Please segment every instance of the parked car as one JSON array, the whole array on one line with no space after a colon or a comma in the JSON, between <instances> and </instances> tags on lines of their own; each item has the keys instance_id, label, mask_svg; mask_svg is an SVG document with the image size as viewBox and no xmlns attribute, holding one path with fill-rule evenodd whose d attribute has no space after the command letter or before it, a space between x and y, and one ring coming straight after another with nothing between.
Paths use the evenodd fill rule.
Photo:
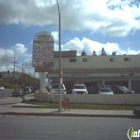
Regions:
<instances>
[{"instance_id":1,"label":"parked car","mask_svg":"<svg viewBox=\"0 0 140 140\"><path fill-rule=\"evenodd\" d=\"M51 92L52 88L52 86L51 85L47 85L46 88L48 92Z\"/></svg>"},{"instance_id":2,"label":"parked car","mask_svg":"<svg viewBox=\"0 0 140 140\"><path fill-rule=\"evenodd\" d=\"M88 94L88 92L85 85L83 84L75 84L72 91L72 94Z\"/></svg>"},{"instance_id":3,"label":"parked car","mask_svg":"<svg viewBox=\"0 0 140 140\"><path fill-rule=\"evenodd\" d=\"M139 116L140 116L140 107L136 107L133 111L133 114Z\"/></svg>"},{"instance_id":4,"label":"parked car","mask_svg":"<svg viewBox=\"0 0 140 140\"><path fill-rule=\"evenodd\" d=\"M26 87L26 94L31 94L32 92L31 88L30 87Z\"/></svg>"},{"instance_id":5,"label":"parked car","mask_svg":"<svg viewBox=\"0 0 140 140\"><path fill-rule=\"evenodd\" d=\"M22 94L22 89L14 89L13 93L12 91L12 96L21 96Z\"/></svg>"},{"instance_id":6,"label":"parked car","mask_svg":"<svg viewBox=\"0 0 140 140\"><path fill-rule=\"evenodd\" d=\"M39 91L39 87L37 86L33 86L35 87L31 87L31 93L35 93L38 89Z\"/></svg>"},{"instance_id":7,"label":"parked car","mask_svg":"<svg viewBox=\"0 0 140 140\"><path fill-rule=\"evenodd\" d=\"M100 88L110 88L110 86L108 85L101 85Z\"/></svg>"},{"instance_id":8,"label":"parked car","mask_svg":"<svg viewBox=\"0 0 140 140\"><path fill-rule=\"evenodd\" d=\"M20 86L22 87L18 88L25 91L25 94L29 94L32 93L32 89L30 87L24 86Z\"/></svg>"},{"instance_id":9,"label":"parked car","mask_svg":"<svg viewBox=\"0 0 140 140\"><path fill-rule=\"evenodd\" d=\"M112 90L109 88L100 88L99 90L99 94L108 95L113 95L114 94Z\"/></svg>"},{"instance_id":10,"label":"parked car","mask_svg":"<svg viewBox=\"0 0 140 140\"><path fill-rule=\"evenodd\" d=\"M123 86L118 86L123 90L127 92L125 93L133 93L131 94L135 93L135 92L128 89L127 87Z\"/></svg>"},{"instance_id":11,"label":"parked car","mask_svg":"<svg viewBox=\"0 0 140 140\"><path fill-rule=\"evenodd\" d=\"M0 86L0 90L4 90L4 87L2 86Z\"/></svg>"},{"instance_id":12,"label":"parked car","mask_svg":"<svg viewBox=\"0 0 140 140\"><path fill-rule=\"evenodd\" d=\"M111 89L114 93L115 94L128 94L135 93L135 92L130 90L124 86L113 85L112 87L111 85Z\"/></svg>"},{"instance_id":13,"label":"parked car","mask_svg":"<svg viewBox=\"0 0 140 140\"><path fill-rule=\"evenodd\" d=\"M35 93L37 90L37 88L33 87L31 87L31 93Z\"/></svg>"},{"instance_id":14,"label":"parked car","mask_svg":"<svg viewBox=\"0 0 140 140\"><path fill-rule=\"evenodd\" d=\"M51 93L54 94L59 94L59 83L55 83L57 84L53 84L52 87ZM66 94L66 89L64 84L61 84L61 90L62 94Z\"/></svg>"}]
</instances>

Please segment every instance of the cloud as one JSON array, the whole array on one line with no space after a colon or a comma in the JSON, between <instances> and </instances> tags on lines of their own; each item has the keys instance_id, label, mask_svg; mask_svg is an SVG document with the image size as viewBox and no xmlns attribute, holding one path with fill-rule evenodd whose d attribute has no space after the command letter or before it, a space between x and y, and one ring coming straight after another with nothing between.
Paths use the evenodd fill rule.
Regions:
<instances>
[{"instance_id":1,"label":"cloud","mask_svg":"<svg viewBox=\"0 0 140 140\"><path fill-rule=\"evenodd\" d=\"M28 68L30 68L32 64L32 57L27 57L29 58L25 58L23 62L23 65Z\"/></svg>"},{"instance_id":2,"label":"cloud","mask_svg":"<svg viewBox=\"0 0 140 140\"><path fill-rule=\"evenodd\" d=\"M51 33L52 37L53 35L54 41L58 41L58 31L52 31Z\"/></svg>"},{"instance_id":3,"label":"cloud","mask_svg":"<svg viewBox=\"0 0 140 140\"><path fill-rule=\"evenodd\" d=\"M93 51L96 51L97 55L100 55L101 53L102 48L104 48L106 52L107 55L112 55L112 52L116 52L116 55L124 55L122 54L131 55L140 55L140 50L138 51L132 50L130 47L126 50L121 49L119 45L120 44L114 43L109 42L103 43L98 42L85 37L84 36L81 40L77 37L76 37L61 45L61 50L63 51L68 50L66 51L73 50L77 50L77 55L81 55L81 52L84 50L88 56L93 54ZM13 71L14 66L14 56L16 60L15 61L19 63L16 64L16 70L21 71L22 69L22 65L20 64L23 64L23 66L26 72L29 73L29 68L30 70L30 71L33 75L34 69L32 66L32 54L30 54L27 52L27 48L22 44L15 44L14 46L9 49L1 49L0 47L0 61L1 71L7 71L7 69ZM54 50L57 51L58 51L58 44L55 43L54 46Z\"/></svg>"},{"instance_id":4,"label":"cloud","mask_svg":"<svg viewBox=\"0 0 140 140\"><path fill-rule=\"evenodd\" d=\"M14 46L9 49L4 49L0 48L0 62L1 70L3 70L12 69L13 71L14 65L14 59L15 57L15 62L19 62L20 61L21 63L21 60L25 60L24 59L29 57L30 56L32 55L25 53L27 52L27 48L22 44L15 44L15 46ZM21 66L17 66L17 68L22 66L20 65Z\"/></svg>"},{"instance_id":5,"label":"cloud","mask_svg":"<svg viewBox=\"0 0 140 140\"><path fill-rule=\"evenodd\" d=\"M27 50L27 48L22 44L16 44L16 45L11 48L11 49L14 53L15 56L18 57L24 54Z\"/></svg>"},{"instance_id":6,"label":"cloud","mask_svg":"<svg viewBox=\"0 0 140 140\"><path fill-rule=\"evenodd\" d=\"M26 74L30 74L34 75L34 67L32 67L32 58L30 54L30 57L24 59L23 62L23 66L24 72L28 73Z\"/></svg>"},{"instance_id":7,"label":"cloud","mask_svg":"<svg viewBox=\"0 0 140 140\"><path fill-rule=\"evenodd\" d=\"M126 51L121 49L117 43L112 43L108 42L104 44L102 43L100 43L96 41L94 41L84 37L81 41L80 39L76 37L71 40L67 42L68 43L62 45L62 50L77 50L78 55L80 55L83 50L85 51L87 55L92 55L94 50L98 56L99 54L100 56L102 48L104 48L107 55L112 55L112 52L116 52L116 55L121 55L125 54L129 55L133 55L136 54L134 55L140 54L140 51L131 50L129 47Z\"/></svg>"},{"instance_id":8,"label":"cloud","mask_svg":"<svg viewBox=\"0 0 140 140\"><path fill-rule=\"evenodd\" d=\"M75 37L75 38L66 43L67 44L62 45L62 50L77 50L78 54L82 51L81 50L85 49L84 48L84 45L82 43L79 39L80 38Z\"/></svg>"},{"instance_id":9,"label":"cloud","mask_svg":"<svg viewBox=\"0 0 140 140\"><path fill-rule=\"evenodd\" d=\"M126 52L127 52L127 54L135 55L139 55L140 53L140 49L139 51L133 50L132 51L129 47Z\"/></svg>"},{"instance_id":10,"label":"cloud","mask_svg":"<svg viewBox=\"0 0 140 140\"><path fill-rule=\"evenodd\" d=\"M6 64L7 66L10 62L11 63L12 58L14 58L14 52L12 50L8 50L2 49L0 47L0 65L1 67L5 65Z\"/></svg>"},{"instance_id":11,"label":"cloud","mask_svg":"<svg viewBox=\"0 0 140 140\"><path fill-rule=\"evenodd\" d=\"M133 34L136 30L140 30L140 8L139 1L137 0L97 0L99 1L93 0L61 0L59 4L60 5L61 17L61 25L62 29L75 30L90 30L94 33L95 32L99 32L105 35L116 36L125 36L133 32ZM57 5L55 0L17 0L19 1L13 0L0 0L0 23L13 24L22 24L25 26L37 25L42 26L52 24L58 24L58 10Z\"/></svg>"}]
</instances>

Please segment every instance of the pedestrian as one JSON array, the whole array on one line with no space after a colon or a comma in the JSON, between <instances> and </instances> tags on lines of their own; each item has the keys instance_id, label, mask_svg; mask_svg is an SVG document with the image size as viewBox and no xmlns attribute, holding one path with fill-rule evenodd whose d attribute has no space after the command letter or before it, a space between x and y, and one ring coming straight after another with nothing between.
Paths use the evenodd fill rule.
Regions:
<instances>
[{"instance_id":1,"label":"pedestrian","mask_svg":"<svg viewBox=\"0 0 140 140\"><path fill-rule=\"evenodd\" d=\"M28 90L27 86L26 88L25 86L23 89L22 87L22 92L21 97L23 100L21 101L25 101L25 96Z\"/></svg>"}]
</instances>

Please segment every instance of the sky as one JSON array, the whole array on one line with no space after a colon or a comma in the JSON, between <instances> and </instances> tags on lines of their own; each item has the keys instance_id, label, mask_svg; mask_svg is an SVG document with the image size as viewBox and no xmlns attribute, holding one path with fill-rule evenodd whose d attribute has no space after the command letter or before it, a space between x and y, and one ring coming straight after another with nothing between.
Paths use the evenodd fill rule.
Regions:
<instances>
[{"instance_id":1,"label":"sky","mask_svg":"<svg viewBox=\"0 0 140 140\"><path fill-rule=\"evenodd\" d=\"M70 50L77 50L77 55L80 55L83 50L88 54L86 55L92 55L93 51L96 51L97 55L101 55L101 50L103 47L108 55L112 55L112 52L116 52L116 55L140 55L140 0L58 0L61 16L61 51ZM32 61L32 57L33 39L36 33L42 31L46 31L52 34L54 38L55 42L54 47L54 51L58 51L58 32L59 28L58 24L59 22L58 13L58 9L56 0L0 0L0 71L4 71L8 70L13 71L14 67L14 56L16 60L16 70L21 72L23 66L25 71L29 72L29 71L33 72Z\"/></svg>"}]
</instances>

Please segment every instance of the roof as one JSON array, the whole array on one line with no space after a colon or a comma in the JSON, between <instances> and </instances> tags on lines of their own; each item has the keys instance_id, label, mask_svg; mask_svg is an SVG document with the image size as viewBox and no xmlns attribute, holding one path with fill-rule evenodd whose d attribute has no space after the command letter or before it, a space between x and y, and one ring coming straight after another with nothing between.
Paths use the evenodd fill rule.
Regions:
<instances>
[{"instance_id":1,"label":"roof","mask_svg":"<svg viewBox=\"0 0 140 140\"><path fill-rule=\"evenodd\" d=\"M76 57L77 51L78 50L72 50L68 51L61 51L61 57ZM59 57L59 51L54 51L54 57Z\"/></svg>"}]
</instances>

